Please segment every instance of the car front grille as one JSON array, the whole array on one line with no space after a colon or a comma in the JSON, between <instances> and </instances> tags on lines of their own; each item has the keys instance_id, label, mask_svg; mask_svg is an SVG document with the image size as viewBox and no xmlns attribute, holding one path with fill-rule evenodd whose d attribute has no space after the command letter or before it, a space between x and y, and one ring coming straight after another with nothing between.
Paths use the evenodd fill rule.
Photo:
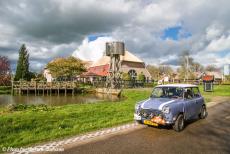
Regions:
<instances>
[{"instance_id":1,"label":"car front grille","mask_svg":"<svg viewBox=\"0 0 230 154\"><path fill-rule=\"evenodd\" d=\"M148 109L142 109L140 112L140 114L143 118L150 119L155 116L161 116L162 115L160 110Z\"/></svg>"}]
</instances>

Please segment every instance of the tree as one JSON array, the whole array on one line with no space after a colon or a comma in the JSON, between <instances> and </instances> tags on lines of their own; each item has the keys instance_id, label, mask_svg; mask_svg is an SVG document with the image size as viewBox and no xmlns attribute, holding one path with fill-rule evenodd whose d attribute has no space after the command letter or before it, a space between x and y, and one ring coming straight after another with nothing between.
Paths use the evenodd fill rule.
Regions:
<instances>
[{"instance_id":1,"label":"tree","mask_svg":"<svg viewBox=\"0 0 230 154\"><path fill-rule=\"evenodd\" d=\"M33 80L40 81L46 81L46 79L41 71L40 73L39 73L35 75L35 79Z\"/></svg>"},{"instance_id":2,"label":"tree","mask_svg":"<svg viewBox=\"0 0 230 154\"><path fill-rule=\"evenodd\" d=\"M194 61L192 57L190 57L189 51L184 51L180 57L180 65L181 65L179 69L177 70L179 74L179 78L184 79L184 80L187 79L195 79L195 77L193 69Z\"/></svg>"},{"instance_id":3,"label":"tree","mask_svg":"<svg viewBox=\"0 0 230 154\"><path fill-rule=\"evenodd\" d=\"M131 77L129 73L122 73L122 80L131 80Z\"/></svg>"},{"instance_id":4,"label":"tree","mask_svg":"<svg viewBox=\"0 0 230 154\"><path fill-rule=\"evenodd\" d=\"M151 76L154 80L158 80L159 79L160 71L158 67L153 65L147 65L147 67L146 67L149 72L151 75Z\"/></svg>"},{"instance_id":5,"label":"tree","mask_svg":"<svg viewBox=\"0 0 230 154\"><path fill-rule=\"evenodd\" d=\"M17 81L21 79L26 80L30 80L29 65L29 55L25 45L24 43L19 50L19 57L17 65L16 72L14 80Z\"/></svg>"},{"instance_id":6,"label":"tree","mask_svg":"<svg viewBox=\"0 0 230 154\"><path fill-rule=\"evenodd\" d=\"M147 67L146 67L149 72L154 80L159 80L163 74L172 75L173 71L173 70L170 66L166 65L160 65L159 67L152 65L147 65Z\"/></svg>"},{"instance_id":7,"label":"tree","mask_svg":"<svg viewBox=\"0 0 230 154\"><path fill-rule=\"evenodd\" d=\"M192 71L197 72L203 72L204 71L204 67L199 63L198 62L194 62L192 65Z\"/></svg>"},{"instance_id":8,"label":"tree","mask_svg":"<svg viewBox=\"0 0 230 154\"><path fill-rule=\"evenodd\" d=\"M143 82L145 81L145 76L142 71L138 76L138 80L139 80Z\"/></svg>"},{"instance_id":9,"label":"tree","mask_svg":"<svg viewBox=\"0 0 230 154\"><path fill-rule=\"evenodd\" d=\"M70 79L76 76L81 74L82 72L86 71L86 69L82 61L81 60L76 58L72 56L65 58L58 58L55 60L54 60L47 64L47 68L50 72L54 78L61 79Z\"/></svg>"},{"instance_id":10,"label":"tree","mask_svg":"<svg viewBox=\"0 0 230 154\"><path fill-rule=\"evenodd\" d=\"M205 70L208 71L213 72L218 70L218 68L214 65L210 65L206 66Z\"/></svg>"},{"instance_id":11,"label":"tree","mask_svg":"<svg viewBox=\"0 0 230 154\"><path fill-rule=\"evenodd\" d=\"M160 74L163 74L172 75L173 71L173 70L170 66L166 65L160 65L159 68Z\"/></svg>"},{"instance_id":12,"label":"tree","mask_svg":"<svg viewBox=\"0 0 230 154\"><path fill-rule=\"evenodd\" d=\"M10 72L10 63L7 57L1 56L0 57L0 83L1 87L3 84L3 86L10 85L10 79L11 81Z\"/></svg>"}]
</instances>

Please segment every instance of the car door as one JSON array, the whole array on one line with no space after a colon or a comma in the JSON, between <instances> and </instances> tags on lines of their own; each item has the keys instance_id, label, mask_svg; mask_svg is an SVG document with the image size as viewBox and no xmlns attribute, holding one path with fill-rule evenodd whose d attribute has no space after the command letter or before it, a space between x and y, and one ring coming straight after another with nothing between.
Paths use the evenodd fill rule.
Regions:
<instances>
[{"instance_id":1,"label":"car door","mask_svg":"<svg viewBox=\"0 0 230 154\"><path fill-rule=\"evenodd\" d=\"M202 98L200 93L198 87L194 87L192 88L194 100L195 102L194 106L195 112L194 110L196 116L197 115L200 113L201 108L203 104L203 98Z\"/></svg>"},{"instance_id":2,"label":"car door","mask_svg":"<svg viewBox=\"0 0 230 154\"><path fill-rule=\"evenodd\" d=\"M195 108L196 104L196 100L195 100L193 95L192 88L185 88L184 91L184 101L185 115L186 119L189 119L193 117L194 115L195 117L196 111L197 109Z\"/></svg>"}]
</instances>

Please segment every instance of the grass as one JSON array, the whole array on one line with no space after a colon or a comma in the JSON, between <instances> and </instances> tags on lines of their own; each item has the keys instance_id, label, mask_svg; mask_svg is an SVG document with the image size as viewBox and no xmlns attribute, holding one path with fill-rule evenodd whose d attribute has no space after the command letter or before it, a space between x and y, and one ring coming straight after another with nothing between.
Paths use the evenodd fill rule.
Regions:
<instances>
[{"instance_id":1,"label":"grass","mask_svg":"<svg viewBox=\"0 0 230 154\"><path fill-rule=\"evenodd\" d=\"M124 95L129 97L121 102L104 102L92 104L83 104L67 105L59 107L51 107L47 110L33 110L33 108L29 107L22 108L18 110L14 111L5 110L1 111L0 124L0 148L9 146L14 147L18 147L35 143L40 142L46 141L67 136L74 135L102 128L109 127L120 124L129 122L133 120L134 104L138 101L148 97L151 91L125 90Z\"/></svg>"},{"instance_id":2,"label":"grass","mask_svg":"<svg viewBox=\"0 0 230 154\"><path fill-rule=\"evenodd\" d=\"M213 98L217 96L229 96L230 98L230 85L214 85L214 91L212 92L204 92L203 87L204 86L199 86L199 88L201 92L201 93L204 97L207 103L208 102L213 101Z\"/></svg>"},{"instance_id":3,"label":"grass","mask_svg":"<svg viewBox=\"0 0 230 154\"><path fill-rule=\"evenodd\" d=\"M84 104L77 104L61 106L57 107L37 106L27 106L23 105L15 107L0 108L0 150L3 147L16 147L27 146L33 144L65 137L68 136L75 135L95 130L125 123L133 121L134 104L139 101L149 97L151 92L151 88L147 89L130 89L124 90L123 95L127 98L119 102L104 102ZM230 96L230 86L214 86L214 92L203 92L202 86L200 89L206 100L210 102L213 96Z\"/></svg>"},{"instance_id":4,"label":"grass","mask_svg":"<svg viewBox=\"0 0 230 154\"><path fill-rule=\"evenodd\" d=\"M11 92L11 87L9 86L0 86L0 94L10 94Z\"/></svg>"}]
</instances>

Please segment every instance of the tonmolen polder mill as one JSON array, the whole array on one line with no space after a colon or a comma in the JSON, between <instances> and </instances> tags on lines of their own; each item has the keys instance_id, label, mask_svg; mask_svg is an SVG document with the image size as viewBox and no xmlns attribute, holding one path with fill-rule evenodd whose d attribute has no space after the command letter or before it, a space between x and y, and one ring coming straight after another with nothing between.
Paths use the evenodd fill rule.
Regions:
<instances>
[{"instance_id":1,"label":"tonmolen polder mill","mask_svg":"<svg viewBox=\"0 0 230 154\"><path fill-rule=\"evenodd\" d=\"M120 60L120 56L124 56L125 52L125 46L124 42L107 42L106 45L106 56L109 56L110 58L110 68L107 77L106 83L104 88L98 88L96 92L109 94L116 95L120 95L122 90L121 85L121 74L120 69L121 65Z\"/></svg>"}]
</instances>

